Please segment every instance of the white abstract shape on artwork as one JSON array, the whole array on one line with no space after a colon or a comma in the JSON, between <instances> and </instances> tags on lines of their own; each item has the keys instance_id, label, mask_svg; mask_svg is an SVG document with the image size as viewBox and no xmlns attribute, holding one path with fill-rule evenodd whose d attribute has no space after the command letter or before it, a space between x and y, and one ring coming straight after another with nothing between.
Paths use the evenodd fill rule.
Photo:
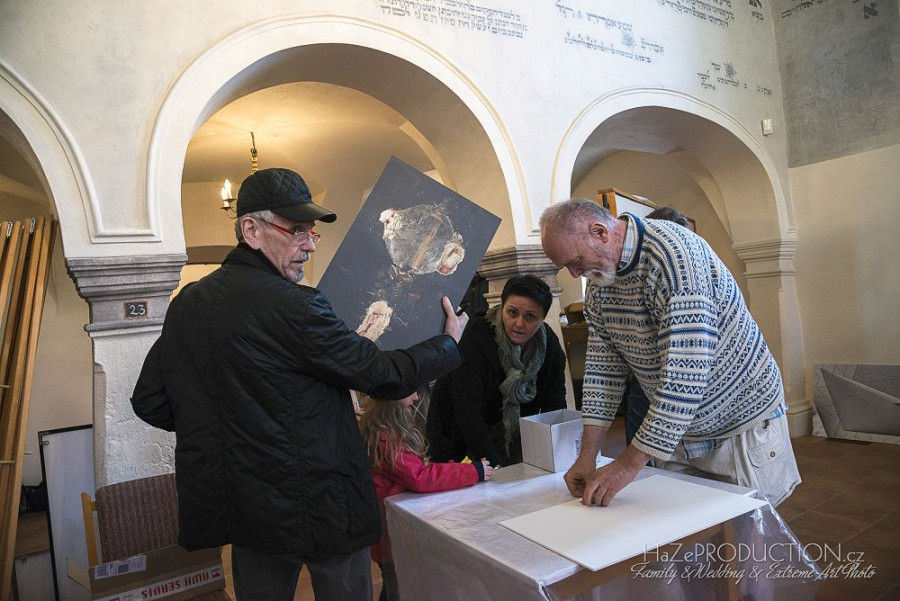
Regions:
<instances>
[{"instance_id":1,"label":"white abstract shape on artwork","mask_svg":"<svg viewBox=\"0 0 900 601\"><path fill-rule=\"evenodd\" d=\"M356 331L358 334L375 342L384 332L390 324L393 309L383 300L373 302L367 309L365 316L360 326Z\"/></svg>"},{"instance_id":2,"label":"white abstract shape on artwork","mask_svg":"<svg viewBox=\"0 0 900 601\"><path fill-rule=\"evenodd\" d=\"M465 256L462 236L455 230L449 218L439 207L432 205L418 205L405 209L387 209L381 212L379 219L384 226L383 239L393 264L399 273L411 275L422 275L435 272L444 275L452 275Z\"/></svg>"}]
</instances>

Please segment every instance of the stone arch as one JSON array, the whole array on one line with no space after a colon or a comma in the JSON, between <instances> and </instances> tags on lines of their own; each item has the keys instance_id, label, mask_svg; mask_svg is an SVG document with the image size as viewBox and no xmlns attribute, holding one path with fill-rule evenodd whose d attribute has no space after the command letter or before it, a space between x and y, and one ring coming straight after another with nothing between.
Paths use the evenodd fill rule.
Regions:
<instances>
[{"instance_id":1,"label":"stone arch","mask_svg":"<svg viewBox=\"0 0 900 601\"><path fill-rule=\"evenodd\" d=\"M51 204L51 209L59 221L63 242L79 239L84 231L89 231L91 236L109 234L95 218L98 214L98 202L89 172L80 150L62 118L25 79L0 59L0 132L25 159L40 179Z\"/></svg>"},{"instance_id":2,"label":"stone arch","mask_svg":"<svg viewBox=\"0 0 900 601\"><path fill-rule=\"evenodd\" d=\"M693 158L683 167L710 196L711 204L731 236L735 252L746 265L747 302L781 368L788 400L791 404L791 425L793 434L806 433L809 429L811 406L805 390L802 332L792 262L796 247L796 234L790 200L786 161L777 162L763 144L736 119L719 108L680 92L643 88L631 88L610 92L594 100L575 118L563 137L555 161L551 186L551 203L570 196L573 177L582 163L594 164L611 151L624 149L662 153L678 148L688 151ZM710 181L702 181L701 174L706 174Z\"/></svg>"},{"instance_id":3,"label":"stone arch","mask_svg":"<svg viewBox=\"0 0 900 601\"><path fill-rule=\"evenodd\" d=\"M457 102L447 119L479 132L482 142L476 152L467 154L434 141L434 145L452 167L447 155L456 153L459 166L452 178L459 192L482 204L478 197L497 198L498 193L506 203L498 208L505 222L494 244L512 244L517 232L530 231L533 222L522 171L509 135L489 101L463 73L440 54L404 32L360 19L333 15L281 17L258 23L232 34L205 52L186 69L165 99L156 121L148 154L146 200L149 213L166 250L180 251L184 248L180 203L181 176L187 146L195 130L221 107L238 98L263 88L303 79L353 87L375 97L404 114L417 112L416 102L424 105L423 99L411 100L393 76L417 77L433 102ZM377 61L382 73L355 73L353 59L363 54ZM425 127L414 121L415 128L426 136L451 137L446 129ZM470 169L478 175L467 178L461 174ZM479 192L475 185L476 180L489 190ZM341 61L338 67L329 66L328 61Z\"/></svg>"}]
</instances>

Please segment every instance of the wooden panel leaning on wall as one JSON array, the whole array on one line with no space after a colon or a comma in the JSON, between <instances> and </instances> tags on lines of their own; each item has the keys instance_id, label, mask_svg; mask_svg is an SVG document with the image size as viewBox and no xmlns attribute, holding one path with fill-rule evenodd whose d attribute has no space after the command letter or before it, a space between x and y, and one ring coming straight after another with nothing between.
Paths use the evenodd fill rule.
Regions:
<instances>
[{"instance_id":1,"label":"wooden panel leaning on wall","mask_svg":"<svg viewBox=\"0 0 900 601\"><path fill-rule=\"evenodd\" d=\"M0 312L2 332L2 345L0 349L0 598L11 598L12 576L26 433L35 358L50 262L57 224L51 215L22 221L0 222Z\"/></svg>"}]
</instances>

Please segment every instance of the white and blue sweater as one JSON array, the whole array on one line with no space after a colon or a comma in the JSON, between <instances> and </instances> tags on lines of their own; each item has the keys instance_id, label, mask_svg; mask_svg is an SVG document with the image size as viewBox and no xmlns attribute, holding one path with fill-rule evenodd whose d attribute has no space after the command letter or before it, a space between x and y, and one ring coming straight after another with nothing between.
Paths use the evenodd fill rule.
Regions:
<instances>
[{"instance_id":1,"label":"white and blue sweater","mask_svg":"<svg viewBox=\"0 0 900 601\"><path fill-rule=\"evenodd\" d=\"M589 329L582 408L585 425L609 426L621 401L628 372L632 371L651 401L649 412L633 441L637 449L660 459L668 459L682 439L688 441L730 437L749 429L769 417L784 397L779 369L747 307L735 279L704 240L684 227L667 221L642 220L626 214L635 249L626 248L614 284L602 288L590 282L585 297L584 310Z\"/></svg>"}]
</instances>

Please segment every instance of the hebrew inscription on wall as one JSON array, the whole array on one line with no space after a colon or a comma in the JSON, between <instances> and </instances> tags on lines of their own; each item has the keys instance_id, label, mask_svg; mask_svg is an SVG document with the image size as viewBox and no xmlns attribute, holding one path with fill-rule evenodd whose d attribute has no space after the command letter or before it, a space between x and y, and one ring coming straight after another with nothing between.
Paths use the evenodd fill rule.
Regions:
<instances>
[{"instance_id":1,"label":"hebrew inscription on wall","mask_svg":"<svg viewBox=\"0 0 900 601\"><path fill-rule=\"evenodd\" d=\"M704 71L696 72L702 89L714 91L720 89L733 89L748 90L755 89L756 93L766 97L770 97L774 94L770 87L759 85L752 86L738 76L738 72L734 65L733 61L710 61L709 68Z\"/></svg>"},{"instance_id":2,"label":"hebrew inscription on wall","mask_svg":"<svg viewBox=\"0 0 900 601\"><path fill-rule=\"evenodd\" d=\"M528 28L519 12L512 10L496 9L479 4L462 0L375 0L383 14L401 18L418 20L433 24L492 35L523 38Z\"/></svg>"},{"instance_id":3,"label":"hebrew inscription on wall","mask_svg":"<svg viewBox=\"0 0 900 601\"><path fill-rule=\"evenodd\" d=\"M818 6L828 3L830 0L788 0L783 4L785 5L781 12L781 18L786 19ZM859 5L859 9L858 14L861 19L866 20L870 18L877 17L879 11L877 2L865 2L862 0L852 0L852 4ZM758 0L750 0L753 2ZM882 1L882 5L886 4ZM832 0L833 3L837 0Z\"/></svg>"},{"instance_id":4,"label":"hebrew inscription on wall","mask_svg":"<svg viewBox=\"0 0 900 601\"><path fill-rule=\"evenodd\" d=\"M717 62L713 61L705 72L697 72L701 83L701 87L705 89L716 90L719 86L746 89L748 88L747 83L740 80L737 76L737 72L732 62L728 61L724 62Z\"/></svg>"},{"instance_id":5,"label":"hebrew inscription on wall","mask_svg":"<svg viewBox=\"0 0 900 601\"><path fill-rule=\"evenodd\" d=\"M765 21L765 16L763 12L762 0L749 0L750 12L752 17L760 21Z\"/></svg>"},{"instance_id":6,"label":"hebrew inscription on wall","mask_svg":"<svg viewBox=\"0 0 900 601\"><path fill-rule=\"evenodd\" d=\"M829 0L791 0L785 4L791 5L782 10L781 14L781 18L784 19L791 17L799 13L810 9L816 6L827 3Z\"/></svg>"},{"instance_id":7,"label":"hebrew inscription on wall","mask_svg":"<svg viewBox=\"0 0 900 601\"><path fill-rule=\"evenodd\" d=\"M853 4L862 4L862 8L861 13L864 21L878 16L878 3L874 2L866 2L864 3L859 0L853 0Z\"/></svg>"},{"instance_id":8,"label":"hebrew inscription on wall","mask_svg":"<svg viewBox=\"0 0 900 601\"><path fill-rule=\"evenodd\" d=\"M658 4L670 10L722 28L728 28L735 15L731 9L732 4L731 0L657 0Z\"/></svg>"},{"instance_id":9,"label":"hebrew inscription on wall","mask_svg":"<svg viewBox=\"0 0 900 601\"><path fill-rule=\"evenodd\" d=\"M566 22L567 29L563 40L567 44L643 63L652 63L654 58L665 54L665 47L642 36L635 36L634 25L568 5L564 0L557 0L556 5L559 14Z\"/></svg>"}]
</instances>

